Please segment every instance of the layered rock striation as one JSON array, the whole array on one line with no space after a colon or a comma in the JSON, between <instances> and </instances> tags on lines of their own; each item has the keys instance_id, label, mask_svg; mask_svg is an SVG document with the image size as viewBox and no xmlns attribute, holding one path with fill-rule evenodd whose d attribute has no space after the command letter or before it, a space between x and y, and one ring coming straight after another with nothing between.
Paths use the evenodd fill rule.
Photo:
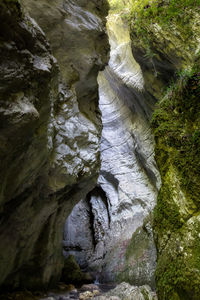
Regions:
<instances>
[{"instance_id":1,"label":"layered rock striation","mask_svg":"<svg viewBox=\"0 0 200 300\"><path fill-rule=\"evenodd\" d=\"M11 1L3 0L0 5L1 32L0 55L0 120L1 124L0 137L1 148L0 153L1 164L0 177L0 210L1 215L0 224L0 284L5 288L40 288L56 282L59 278L62 270L63 262L61 241L64 223L74 205L95 186L99 171L100 164L99 155L99 147L101 132L101 121L99 116L97 75L99 70L103 69L106 62L109 48L105 32L105 19L108 9L107 1L89 1L58 1L51 4L47 1L24 1L26 9L22 9L19 1L15 0ZM48 37L50 44L46 41L45 33ZM31 16L27 15L27 8Z\"/></svg>"},{"instance_id":2,"label":"layered rock striation","mask_svg":"<svg viewBox=\"0 0 200 300\"><path fill-rule=\"evenodd\" d=\"M154 105L154 98L145 89L144 82L141 70L132 55L130 38L128 29L119 16L110 14L107 25L111 48L111 57L108 66L105 71L100 73L98 81L100 98L99 106L101 111L103 127L101 141L101 166L97 186L92 192L75 207L66 223L64 237L64 244L65 254L74 254L82 268L95 272L98 280L103 281L125 280L135 284L141 285L147 283L154 287L154 275L156 260L156 251L153 239L151 219L151 213L155 205L158 190L160 186L160 178L154 158L154 142L149 123Z\"/></svg>"}]
</instances>

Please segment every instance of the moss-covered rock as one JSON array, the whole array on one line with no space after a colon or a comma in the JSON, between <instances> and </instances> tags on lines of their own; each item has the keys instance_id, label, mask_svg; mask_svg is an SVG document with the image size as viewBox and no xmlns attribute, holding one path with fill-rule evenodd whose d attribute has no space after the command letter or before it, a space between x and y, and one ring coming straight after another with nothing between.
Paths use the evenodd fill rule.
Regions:
<instances>
[{"instance_id":1,"label":"moss-covered rock","mask_svg":"<svg viewBox=\"0 0 200 300\"><path fill-rule=\"evenodd\" d=\"M133 51L135 58L140 64L142 68L147 89L158 99L162 98L163 88L168 85L177 70L181 70L192 66L196 56L198 56L200 45L199 43L200 27L199 15L200 11L199 1L189 0L172 1L162 0L148 0L144 1L136 0L138 1L133 1L132 10L127 17L131 30L131 35Z\"/></svg>"},{"instance_id":2,"label":"moss-covered rock","mask_svg":"<svg viewBox=\"0 0 200 300\"><path fill-rule=\"evenodd\" d=\"M200 278L200 238L199 234L200 230L200 216L198 215L191 218L178 230L170 233L170 236L164 248L160 253L158 262L156 275L157 277L157 289L160 299L176 299L185 300L192 299L197 300L200 296L200 290L199 286Z\"/></svg>"},{"instance_id":3,"label":"moss-covered rock","mask_svg":"<svg viewBox=\"0 0 200 300\"><path fill-rule=\"evenodd\" d=\"M200 189L200 104L199 100L200 94L200 84L199 45L200 27L199 18L200 10L199 1L188 0L172 1L163 0L153 1L137 1L133 2L132 9L127 18L130 24L132 44L134 56L141 66L143 73L147 90L156 97L159 102L153 116L152 122L156 143L155 153L162 180L162 187L158 196L158 202L154 214L154 223L155 237L158 253L158 262L156 274L157 287L159 299L165 300L200 299L199 288L199 239L198 235L199 229ZM166 92L166 85L170 87Z\"/></svg>"},{"instance_id":4,"label":"moss-covered rock","mask_svg":"<svg viewBox=\"0 0 200 300\"><path fill-rule=\"evenodd\" d=\"M73 255L69 255L67 259L65 260L65 264L63 270L62 276L62 280L67 283L79 284L86 283L91 283L93 280L89 273L83 273L80 268Z\"/></svg>"},{"instance_id":5,"label":"moss-covered rock","mask_svg":"<svg viewBox=\"0 0 200 300\"><path fill-rule=\"evenodd\" d=\"M159 104L153 115L152 124L154 131L156 142L156 152L157 162L161 172L162 180L163 184L158 197L158 203L154 213L154 223L155 235L158 251L158 262L156 274L158 295L162 299L193 299L195 300L200 298L200 253L199 249L200 245L199 231L200 189L200 162L199 158L200 154L200 105L199 101L200 93L200 83L199 64L197 61L194 70L181 73L176 83L168 90L167 94Z\"/></svg>"},{"instance_id":6,"label":"moss-covered rock","mask_svg":"<svg viewBox=\"0 0 200 300\"><path fill-rule=\"evenodd\" d=\"M117 276L117 281L121 282L125 281L138 286L145 284L149 285L153 288L155 288L155 280L154 275L156 264L156 252L153 237L152 224L149 216L144 222L143 226L139 227L133 235L126 248L125 257L123 262L120 267L120 271Z\"/></svg>"}]
</instances>

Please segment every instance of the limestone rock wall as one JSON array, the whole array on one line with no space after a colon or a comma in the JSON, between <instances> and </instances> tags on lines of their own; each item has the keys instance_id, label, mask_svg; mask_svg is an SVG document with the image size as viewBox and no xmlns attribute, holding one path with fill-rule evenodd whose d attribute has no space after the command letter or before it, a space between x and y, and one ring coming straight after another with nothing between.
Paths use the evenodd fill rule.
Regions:
<instances>
[{"instance_id":1,"label":"limestone rock wall","mask_svg":"<svg viewBox=\"0 0 200 300\"><path fill-rule=\"evenodd\" d=\"M97 77L98 73L105 65L109 48L105 32L105 18L108 7L106 1L89 1L58 1L50 4L49 1L26 1L26 10L22 9L20 2L3 0L0 5L1 34L0 55L0 121L1 125L0 134L0 158L1 162L0 181L0 281L2 287L11 289L16 287L35 288L40 288L55 282L59 279L63 267L62 246L62 234L64 223L73 206L95 186L100 167L99 154L99 147L101 132L101 123L98 110L98 94ZM48 35L50 46L46 39L45 34ZM31 16L27 14L28 7ZM37 20L41 28L36 24Z\"/></svg>"},{"instance_id":2,"label":"limestone rock wall","mask_svg":"<svg viewBox=\"0 0 200 300\"><path fill-rule=\"evenodd\" d=\"M109 47L105 30L105 20L108 10L108 4L106 0L94 0L90 1L82 0L70 0L66 1L62 0L57 0L52 3L46 0L39 1L29 0L23 0L23 4L32 17L34 17L46 34L50 42L52 49L54 55L58 61L63 78L70 86L73 82L78 97L79 107L89 119L94 120L92 121L98 123L101 121L96 119L98 115L93 113L97 108L98 91L97 90L97 72L107 63Z\"/></svg>"},{"instance_id":3,"label":"limestone rock wall","mask_svg":"<svg viewBox=\"0 0 200 300\"><path fill-rule=\"evenodd\" d=\"M141 285L147 283L154 287L154 276L156 257L156 251L153 239L151 220L151 213L155 205L157 193L160 186L160 178L154 158L154 141L149 125L149 121L154 103L154 98L144 90L144 82L141 70L132 55L130 38L128 29L119 16L110 15L107 26L110 40L111 50L109 65L99 76L99 87L100 101L99 106L101 111L103 127L101 142L101 167L97 187L89 193L86 199L76 206L66 223L64 238L64 246L65 254L74 254L82 268L96 272L97 279L101 281L125 280L135 284ZM72 227L75 234L70 234Z\"/></svg>"},{"instance_id":4,"label":"limestone rock wall","mask_svg":"<svg viewBox=\"0 0 200 300\"><path fill-rule=\"evenodd\" d=\"M156 277L158 299L198 299L200 295L199 284L200 280L199 251L199 196L200 192L199 179L199 155L200 149L199 138L200 130L199 99L200 93L199 84L200 58L199 54L200 40L199 5L195 2L180 1L176 3L161 0L158 4L158 12L154 15L148 14L148 10L151 10L151 5L147 6L144 11L148 19L144 17L142 21L136 23L136 19L130 17L131 27L132 46L134 55L142 68L147 88L159 101L152 122L156 143L155 152L162 179L162 186L158 196L158 201L154 213L154 231L158 254ZM144 39L139 35L139 30L143 32ZM164 21L164 14L168 19Z\"/></svg>"},{"instance_id":5,"label":"limestone rock wall","mask_svg":"<svg viewBox=\"0 0 200 300\"><path fill-rule=\"evenodd\" d=\"M191 68L195 59L199 52L200 46L199 37L200 33L199 30L200 26L199 19L199 8L197 3L184 3L184 0L177 5L173 3L168 6L167 1L160 1L156 5L161 6L161 14L157 13L157 17L150 14L148 18L144 17L142 21L137 22L135 18L130 15L129 19L133 53L136 60L141 67L144 77L146 88L159 100L162 96L163 90L171 83L172 79L176 77L176 72L185 69ZM151 5L146 7L146 12L151 9ZM165 11L165 16L162 15L162 10ZM165 20L166 16L170 19Z\"/></svg>"}]
</instances>

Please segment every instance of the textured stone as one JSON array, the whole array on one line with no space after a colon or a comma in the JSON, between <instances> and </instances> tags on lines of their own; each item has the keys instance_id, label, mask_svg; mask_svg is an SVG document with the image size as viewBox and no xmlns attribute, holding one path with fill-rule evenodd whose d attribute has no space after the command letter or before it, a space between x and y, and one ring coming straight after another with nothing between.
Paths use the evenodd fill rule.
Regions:
<instances>
[{"instance_id":1,"label":"textured stone","mask_svg":"<svg viewBox=\"0 0 200 300\"><path fill-rule=\"evenodd\" d=\"M108 20L108 31L110 36L111 54L109 65L104 72L100 73L99 78L100 109L102 114L102 120L103 126L101 142L101 168L97 187L89 193L86 199L76 206L68 219L65 227L64 242L66 253L73 253L82 267L95 272L98 280L121 280L118 274L126 275L126 280L139 284L147 283L154 286L154 277L156 254L152 231L150 219L145 221L155 206L157 193L160 186L160 178L154 158L154 142L149 123L153 105L153 99L144 89L144 83L141 70L131 54L131 48L128 30L119 17L111 16ZM137 256L137 250L132 247L133 253L130 254L130 262L126 258L129 245L134 243L134 235L137 231L146 242L140 245L141 254ZM81 218L81 228L76 220ZM90 223L87 216L90 216Z\"/></svg>"},{"instance_id":2,"label":"textured stone","mask_svg":"<svg viewBox=\"0 0 200 300\"><path fill-rule=\"evenodd\" d=\"M93 252L93 236L91 230L88 229L92 226L91 213L91 209L89 204L87 201L81 200L78 205L76 205L66 222L65 227L63 244L64 252L67 256L67 254L70 249L70 254L75 255L81 267L83 268L87 267L89 260ZM77 218L81 219L81 227L77 222ZM77 226L74 225L77 224Z\"/></svg>"},{"instance_id":3,"label":"textured stone","mask_svg":"<svg viewBox=\"0 0 200 300\"><path fill-rule=\"evenodd\" d=\"M99 290L99 286L95 284L85 284L81 287L80 291L90 291Z\"/></svg>"},{"instance_id":4,"label":"textured stone","mask_svg":"<svg viewBox=\"0 0 200 300\"><path fill-rule=\"evenodd\" d=\"M98 296L92 299L101 300L106 300L104 299L112 300L116 300L120 299L125 300L157 300L156 294L153 292L152 291L150 287L146 285L138 287L134 286L131 286L130 284L123 282L114 289L102 296Z\"/></svg>"},{"instance_id":5,"label":"textured stone","mask_svg":"<svg viewBox=\"0 0 200 300\"><path fill-rule=\"evenodd\" d=\"M95 291L90 292L92 291L87 291L83 293L80 293L79 298L81 300L85 300L90 299L98 295L99 295L99 291L97 290L93 290Z\"/></svg>"},{"instance_id":6,"label":"textured stone","mask_svg":"<svg viewBox=\"0 0 200 300\"><path fill-rule=\"evenodd\" d=\"M62 276L62 280L65 282L69 282L75 284L79 284L79 285L85 282L92 282L92 278L86 273L84 273L81 271L79 266L72 255L69 255L67 259L65 260L65 264L63 270Z\"/></svg>"},{"instance_id":7,"label":"textured stone","mask_svg":"<svg viewBox=\"0 0 200 300\"><path fill-rule=\"evenodd\" d=\"M175 90L164 98L160 103L159 109L155 111L154 117L152 123L155 129L156 141L157 141L156 150L157 161L162 174L163 184L159 194L156 208L154 214L154 230L158 251L158 262L156 274L157 282L157 291L160 298L167 299L198 299L200 296L199 281L200 267L199 263L200 255L199 248L200 244L199 235L199 196L200 192L199 177L199 158L200 148L199 131L196 131L200 124L199 101L200 90L195 88L200 80L198 73L191 73L185 81L185 86L180 86L181 78L175 83L175 88L179 87L182 90ZM181 108L177 115L177 108ZM165 117L159 117L164 113ZM168 132L172 131L173 135Z\"/></svg>"},{"instance_id":8,"label":"textured stone","mask_svg":"<svg viewBox=\"0 0 200 300\"><path fill-rule=\"evenodd\" d=\"M141 66L148 90L160 101L155 112L152 122L156 139L156 158L162 177L162 184L154 214L154 232L158 255L156 275L157 285L157 291L159 299L167 300L200 299L200 293L199 236L199 196L200 192L199 179L199 126L200 122L199 105L199 72L200 68L199 59L200 35L199 6L196 2L188 3L180 1L186 7L176 15L180 6L174 3L170 6L164 0L161 5L166 17L173 16L163 22L162 15L159 11L157 15L149 14L148 24L132 22L131 30L134 56ZM143 39L138 34L138 30L142 31L144 27L148 28ZM163 98L163 91L168 88ZM148 7L144 13L148 14Z\"/></svg>"},{"instance_id":9,"label":"textured stone","mask_svg":"<svg viewBox=\"0 0 200 300\"><path fill-rule=\"evenodd\" d=\"M145 24L145 20L142 24L135 25L135 20L130 17L130 25L132 45L133 53L136 60L140 65L143 72L144 79L147 90L158 99L162 96L163 88L166 88L171 82L172 78L176 78L176 73L192 67L196 57L198 56L200 47L200 33L199 6L194 4L194 8L193 9L188 2L184 10L180 11L182 21L179 22L180 19L175 17L168 20L166 24L158 21L154 15L149 16L151 21ZM146 33L142 39L140 34L137 33L137 25L142 30L146 29ZM170 13L169 8L166 6L166 15ZM163 2L163 6L167 5L167 2Z\"/></svg>"},{"instance_id":10,"label":"textured stone","mask_svg":"<svg viewBox=\"0 0 200 300\"><path fill-rule=\"evenodd\" d=\"M38 288L46 286L58 280L63 266L63 261L61 248L62 232L65 220L78 200L82 198L95 186L99 167L99 146L101 127L97 104L98 100L97 72L103 68L107 58L108 45L104 31L105 19L107 11L106 1L96 2L73 1L49 3L48 1L35 1L35 8L31 7L33 0L26 3L33 18L36 13L38 20L42 17L42 29L47 33L54 52L58 59L59 66L51 53L50 47L43 32L32 18L27 16L22 10L18 1L4 1L0 3L1 36L0 53L0 119L1 123L0 138L1 147L0 154L1 163L0 178L0 210L1 214L0 247L0 284L10 289L14 287ZM65 46L59 45L60 57L54 49L54 40L60 39L60 30L54 30L55 24L52 20L52 10L55 10L56 26L62 28L63 22L69 25L61 29L64 37L59 42L65 41ZM81 59L81 65L72 49L79 51L84 50ZM71 45L70 51L66 52L66 45ZM77 69L73 65L73 58L77 63ZM59 67L66 71L60 74ZM66 57L66 65L61 61ZM73 37L73 45L69 38ZM80 24L76 25L79 18Z\"/></svg>"}]
</instances>

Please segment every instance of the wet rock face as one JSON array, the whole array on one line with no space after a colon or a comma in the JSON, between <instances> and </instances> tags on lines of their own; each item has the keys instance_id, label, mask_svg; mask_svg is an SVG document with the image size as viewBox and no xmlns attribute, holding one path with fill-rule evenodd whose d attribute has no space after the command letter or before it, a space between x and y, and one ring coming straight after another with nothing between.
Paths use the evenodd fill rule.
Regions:
<instances>
[{"instance_id":1,"label":"wet rock face","mask_svg":"<svg viewBox=\"0 0 200 300\"><path fill-rule=\"evenodd\" d=\"M95 186L99 168L99 146L101 130L101 124L98 114L97 102L98 98L97 81L98 70L103 68L107 58L108 45L104 31L105 18L107 11L106 2L102 1L98 5L92 0L89 6L83 1L72 3L62 4L65 9L65 23L68 16L72 14L72 6L74 5L73 14L78 16L80 11L85 10L81 18L85 26L73 27L74 33L73 47L81 50L81 43L87 56L81 56L82 64L78 67L68 68L66 72L71 79L67 78L64 73L59 71L60 62L58 57L59 66L52 54L44 33L32 18L27 16L22 10L18 1L5 1L0 4L0 17L2 26L0 52L0 119L1 123L0 138L1 147L0 154L1 163L0 178L0 211L1 215L0 246L0 285L11 288L16 287L39 288L54 282L59 278L63 264L61 245L63 227L66 217L79 199L84 197ZM40 17L44 12L46 24L51 24L50 16L53 8L62 15L64 13L57 2L50 7L42 1L40 8ZM66 53L68 67L76 59L73 55L70 59L70 53ZM52 41L57 38L55 30L51 34L50 44L56 45ZM93 40L94 34L103 36L102 41ZM62 31L66 39L71 35L64 27ZM75 20L69 17L68 21L72 27ZM80 109L82 99L85 104L84 109ZM61 46L58 47L62 53L61 58L65 56ZM94 59L94 55L98 59L98 64ZM94 27L90 26L93 19ZM69 39L68 44L72 45Z\"/></svg>"},{"instance_id":2,"label":"wet rock face","mask_svg":"<svg viewBox=\"0 0 200 300\"><path fill-rule=\"evenodd\" d=\"M151 226L150 214L155 205L157 193L160 186L160 179L154 158L154 143L149 124L153 103L153 99L143 88L144 83L141 71L131 54L130 37L127 29L119 18L110 16L108 22L108 29L110 37L111 51L111 58L108 66L99 76L100 109L102 114L102 120L103 126L101 142L101 167L97 187L88 194L87 198L75 207L66 224L64 238L64 244L65 254L74 254L82 268L97 272L98 279L103 281L124 280L137 284L143 284L147 283L154 286L154 277L156 253ZM133 246L136 242L140 246L139 251ZM72 227L76 235L69 233ZM76 219L81 220L78 225ZM88 219L87 214L90 219L89 223Z\"/></svg>"}]
</instances>

